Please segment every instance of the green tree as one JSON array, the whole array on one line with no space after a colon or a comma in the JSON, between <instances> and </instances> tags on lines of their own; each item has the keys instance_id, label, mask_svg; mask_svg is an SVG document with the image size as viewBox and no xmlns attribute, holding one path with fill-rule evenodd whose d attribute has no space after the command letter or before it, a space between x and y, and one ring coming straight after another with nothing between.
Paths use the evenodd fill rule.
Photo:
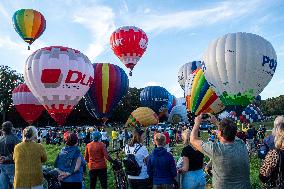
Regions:
<instances>
[{"instance_id":1,"label":"green tree","mask_svg":"<svg viewBox=\"0 0 284 189\"><path fill-rule=\"evenodd\" d=\"M9 67L8 66L0 65L0 111L2 115L2 118L3 122L5 121L7 112L11 111L12 105L12 90L21 83L23 83L24 79L23 80L23 75L18 73L14 70L13 70Z\"/></svg>"},{"instance_id":2,"label":"green tree","mask_svg":"<svg viewBox=\"0 0 284 189\"><path fill-rule=\"evenodd\" d=\"M125 123L127 120L130 114L136 109L141 106L140 99L140 92L144 89L142 88L139 89L134 87L135 88L129 88L128 92L127 93L122 99L114 110L113 114L112 115L111 120L116 122Z\"/></svg>"}]
</instances>

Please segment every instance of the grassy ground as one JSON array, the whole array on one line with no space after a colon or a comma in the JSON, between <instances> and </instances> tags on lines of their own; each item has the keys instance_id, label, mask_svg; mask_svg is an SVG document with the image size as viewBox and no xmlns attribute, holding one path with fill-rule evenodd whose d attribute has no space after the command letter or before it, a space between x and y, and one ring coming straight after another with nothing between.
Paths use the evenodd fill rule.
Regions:
<instances>
[{"instance_id":1,"label":"grassy ground","mask_svg":"<svg viewBox=\"0 0 284 189\"><path fill-rule=\"evenodd\" d=\"M251 157L250 162L250 175L251 183L253 187L253 189L259 189L261 188L260 181L258 177L261 161L256 157ZM46 165L53 166L54 164L55 159L60 150L63 146L53 145L47 145L43 144L47 152L48 156L48 160L46 164ZM110 189L115 188L114 185L114 180L113 175L110 164L108 162L108 184ZM174 146L173 149L173 155L177 158L180 156L182 148L181 144ZM263 124L265 124L267 129L272 129L272 122L269 122L265 123L258 123L254 124L258 129L258 125ZM89 180L88 173L86 173L85 178L85 188L88 189L89 187ZM201 138L206 141L208 137L207 133L201 133ZM82 154L84 154L84 147L79 148L81 149ZM152 151L153 147L152 145L149 149L149 153ZM99 182L97 185L97 189L99 189ZM111 130L107 129L109 133L109 131Z\"/></svg>"}]
</instances>

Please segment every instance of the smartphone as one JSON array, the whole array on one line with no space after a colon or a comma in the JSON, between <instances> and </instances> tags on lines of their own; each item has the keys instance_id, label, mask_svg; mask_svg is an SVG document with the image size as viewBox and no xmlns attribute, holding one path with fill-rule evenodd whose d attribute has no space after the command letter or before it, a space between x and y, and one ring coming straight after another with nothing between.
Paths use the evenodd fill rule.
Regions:
<instances>
[{"instance_id":1,"label":"smartphone","mask_svg":"<svg viewBox=\"0 0 284 189\"><path fill-rule=\"evenodd\" d=\"M206 119L210 118L210 115L206 113L203 113L201 116L202 120L206 120Z\"/></svg>"}]
</instances>

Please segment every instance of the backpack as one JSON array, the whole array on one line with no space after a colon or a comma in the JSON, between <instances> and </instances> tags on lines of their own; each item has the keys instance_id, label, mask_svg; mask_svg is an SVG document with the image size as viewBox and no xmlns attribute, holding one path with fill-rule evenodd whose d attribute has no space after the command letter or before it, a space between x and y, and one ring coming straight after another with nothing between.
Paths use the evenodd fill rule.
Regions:
<instances>
[{"instance_id":1,"label":"backpack","mask_svg":"<svg viewBox=\"0 0 284 189\"><path fill-rule=\"evenodd\" d=\"M133 153L130 153L130 150L128 145L128 150L126 155L123 161L123 162L125 169L126 174L132 176L139 176L141 172L142 166L139 166L138 162L136 160L135 155L142 146L140 143L139 146L134 149Z\"/></svg>"}]
</instances>

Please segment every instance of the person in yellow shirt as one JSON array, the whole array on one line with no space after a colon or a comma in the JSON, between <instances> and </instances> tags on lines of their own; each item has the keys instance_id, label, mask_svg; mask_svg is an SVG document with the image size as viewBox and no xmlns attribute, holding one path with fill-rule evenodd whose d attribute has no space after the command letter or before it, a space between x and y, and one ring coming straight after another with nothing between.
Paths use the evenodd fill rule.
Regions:
<instances>
[{"instance_id":1,"label":"person in yellow shirt","mask_svg":"<svg viewBox=\"0 0 284 189\"><path fill-rule=\"evenodd\" d=\"M113 149L116 149L117 148L118 138L118 133L115 127L112 132L112 141L113 141L112 145Z\"/></svg>"},{"instance_id":2,"label":"person in yellow shirt","mask_svg":"<svg viewBox=\"0 0 284 189\"><path fill-rule=\"evenodd\" d=\"M43 189L43 180L42 163L47 162L47 156L46 152L44 148L41 144L37 143L37 129L33 126L29 126L23 130L23 142L16 145L14 151L13 155L13 159L15 163L14 189L31 189L29 188Z\"/></svg>"}]
</instances>

